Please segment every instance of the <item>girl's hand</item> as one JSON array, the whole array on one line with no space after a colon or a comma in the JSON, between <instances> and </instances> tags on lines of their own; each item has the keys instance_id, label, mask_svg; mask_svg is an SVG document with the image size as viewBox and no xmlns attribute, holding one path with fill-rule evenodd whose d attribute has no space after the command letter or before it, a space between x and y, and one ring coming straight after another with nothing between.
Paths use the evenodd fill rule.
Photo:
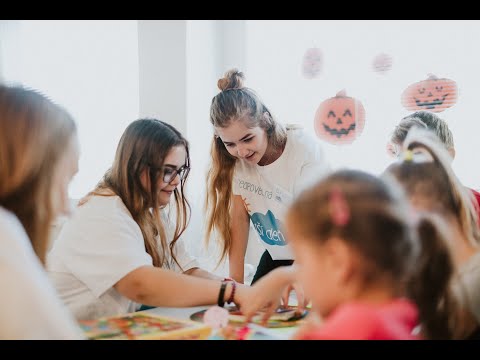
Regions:
<instances>
[{"instance_id":1,"label":"girl's hand","mask_svg":"<svg viewBox=\"0 0 480 360\"><path fill-rule=\"evenodd\" d=\"M307 306L310 300L306 298L304 293L303 288L298 282L296 282L287 286L283 292L282 297L282 305L287 308L289 304L290 292L295 291L296 296L297 300L297 304L298 312L303 312Z\"/></svg>"},{"instance_id":2,"label":"girl's hand","mask_svg":"<svg viewBox=\"0 0 480 360\"><path fill-rule=\"evenodd\" d=\"M263 277L252 286L248 295L248 300L244 301L240 304L240 309L245 316L248 323L258 311L263 311L264 315L261 321L265 324L268 319L275 311L279 306L283 294L288 291L287 287L295 281L295 272L292 267L279 267Z\"/></svg>"}]
</instances>

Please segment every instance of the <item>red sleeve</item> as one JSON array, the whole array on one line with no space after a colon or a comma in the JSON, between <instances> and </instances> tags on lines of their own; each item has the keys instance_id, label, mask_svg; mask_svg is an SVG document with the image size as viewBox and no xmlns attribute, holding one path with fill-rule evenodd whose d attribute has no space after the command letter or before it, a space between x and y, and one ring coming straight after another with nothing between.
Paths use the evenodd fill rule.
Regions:
<instances>
[{"instance_id":1,"label":"red sleeve","mask_svg":"<svg viewBox=\"0 0 480 360\"><path fill-rule=\"evenodd\" d=\"M303 339L308 340L356 340L369 339L375 331L377 319L375 315L366 311L359 311L359 309L354 307L345 306L345 307L328 318L328 319L322 326L308 334L305 335Z\"/></svg>"},{"instance_id":2,"label":"red sleeve","mask_svg":"<svg viewBox=\"0 0 480 360\"><path fill-rule=\"evenodd\" d=\"M475 190L471 189L470 190L473 194L475 197L477 203L475 207L478 213L479 225L480 223L480 193Z\"/></svg>"}]
</instances>

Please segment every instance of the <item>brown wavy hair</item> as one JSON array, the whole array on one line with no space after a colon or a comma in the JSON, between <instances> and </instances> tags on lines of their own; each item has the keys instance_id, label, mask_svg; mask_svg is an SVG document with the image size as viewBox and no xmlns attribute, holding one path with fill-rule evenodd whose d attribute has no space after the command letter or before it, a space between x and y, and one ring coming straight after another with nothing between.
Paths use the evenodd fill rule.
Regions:
<instances>
[{"instance_id":1,"label":"brown wavy hair","mask_svg":"<svg viewBox=\"0 0 480 360\"><path fill-rule=\"evenodd\" d=\"M277 122L270 111L253 90L244 86L245 75L237 69L231 69L225 73L224 77L218 80L217 87L221 90L212 100L210 111L210 122L215 127L226 128L234 121L244 121L249 128L260 127L266 131L269 145L276 149L282 148L286 141L286 130L281 124ZM234 169L237 159L229 153L219 136L214 135L211 146L211 162L208 170L205 208L207 213L206 239L207 245L211 236L214 232L221 245L221 255L219 263L227 256L232 245L231 226L232 185Z\"/></svg>"},{"instance_id":2,"label":"brown wavy hair","mask_svg":"<svg viewBox=\"0 0 480 360\"><path fill-rule=\"evenodd\" d=\"M171 125L156 119L140 119L131 123L124 132L118 145L112 166L106 173L95 189L80 200L79 205L83 205L93 196L119 196L140 228L144 239L146 251L152 258L154 266L170 268L169 257L181 268L176 258L174 250L175 243L186 229L190 216L190 205L185 196L184 189L188 174L181 181L180 185L174 191L176 214L176 225L173 238L169 246L164 225L161 218L157 195L158 191L157 184L162 174L158 169L163 166L165 157L172 148L178 146L183 146L186 151L186 166L190 167L189 144L182 134ZM141 182L141 174L147 168L151 186L150 190L145 189Z\"/></svg>"},{"instance_id":3,"label":"brown wavy hair","mask_svg":"<svg viewBox=\"0 0 480 360\"><path fill-rule=\"evenodd\" d=\"M20 86L9 86L0 84L0 205L14 213L19 219L26 231L36 254L44 266L48 247L50 229L55 216L51 199L53 189L52 178L59 160L63 152L76 133L76 125L71 115L62 107L56 104L40 92Z\"/></svg>"},{"instance_id":4,"label":"brown wavy hair","mask_svg":"<svg viewBox=\"0 0 480 360\"><path fill-rule=\"evenodd\" d=\"M455 271L450 249L444 236L437 226L429 218L420 218L413 227L410 223L408 201L397 184L357 170L341 170L335 172L302 193L293 203L287 213L287 224L301 224L295 227L302 235L303 241L310 241L313 246L323 243L332 237L339 237L357 251L363 260L358 273L365 285L387 276L398 297L407 296L417 304L424 335L430 339L449 339L453 337L452 316L458 312L458 306L449 288ZM333 191L340 191L346 201L350 215L347 223L340 225L332 219L330 201ZM302 241L292 237L291 242Z\"/></svg>"}]
</instances>

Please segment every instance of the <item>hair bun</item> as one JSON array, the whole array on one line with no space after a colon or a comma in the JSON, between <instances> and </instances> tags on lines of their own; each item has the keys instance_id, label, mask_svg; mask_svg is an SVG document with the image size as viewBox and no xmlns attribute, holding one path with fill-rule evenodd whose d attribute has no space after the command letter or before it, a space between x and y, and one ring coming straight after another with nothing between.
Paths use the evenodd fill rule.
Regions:
<instances>
[{"instance_id":1,"label":"hair bun","mask_svg":"<svg viewBox=\"0 0 480 360\"><path fill-rule=\"evenodd\" d=\"M244 83L245 78L244 74L240 71L235 68L228 71L224 74L224 77L218 80L217 85L220 90L223 91L230 89L240 89L244 87L243 83Z\"/></svg>"}]
</instances>

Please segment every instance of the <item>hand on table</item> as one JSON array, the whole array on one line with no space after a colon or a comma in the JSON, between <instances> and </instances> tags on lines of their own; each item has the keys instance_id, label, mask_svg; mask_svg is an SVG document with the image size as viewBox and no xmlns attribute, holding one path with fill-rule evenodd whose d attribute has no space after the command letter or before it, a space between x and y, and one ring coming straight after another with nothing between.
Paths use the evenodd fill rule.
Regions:
<instances>
[{"instance_id":1,"label":"hand on table","mask_svg":"<svg viewBox=\"0 0 480 360\"><path fill-rule=\"evenodd\" d=\"M288 307L290 295L292 291L295 291L296 296L297 300L297 312L302 313L303 313L309 302L309 299L306 298L304 293L303 288L298 282L296 282L287 286L284 290L282 296L282 304L284 307Z\"/></svg>"},{"instance_id":2,"label":"hand on table","mask_svg":"<svg viewBox=\"0 0 480 360\"><path fill-rule=\"evenodd\" d=\"M258 311L264 312L262 319L264 325L279 306L282 299L282 295L289 294L291 290L287 288L292 285L295 279L295 272L292 267L282 267L274 270L260 279L250 289L247 299L238 305L245 316L248 323ZM302 297L302 303L304 302L303 291L302 291L300 296Z\"/></svg>"}]
</instances>

